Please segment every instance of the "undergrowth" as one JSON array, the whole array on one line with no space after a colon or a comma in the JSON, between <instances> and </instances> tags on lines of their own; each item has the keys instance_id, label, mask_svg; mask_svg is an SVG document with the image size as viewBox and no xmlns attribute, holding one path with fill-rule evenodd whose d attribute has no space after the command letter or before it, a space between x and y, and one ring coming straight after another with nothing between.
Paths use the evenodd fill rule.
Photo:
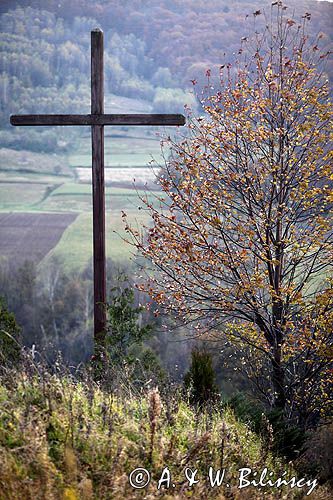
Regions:
<instances>
[{"instance_id":1,"label":"undergrowth","mask_svg":"<svg viewBox=\"0 0 333 500\"><path fill-rule=\"evenodd\" d=\"M95 383L88 372L79 374L62 373L60 369L51 371L30 357L20 369L2 371L0 384L0 500L58 499L69 500L81 499L184 498L200 499L205 498L300 498L307 493L296 489L252 488L238 489L239 468L248 467L260 472L265 467L279 478L285 470L290 477L295 474L291 464L283 463L282 459L274 457L271 451L247 425L237 420L231 409L223 409L216 404L199 411L190 406L180 391L171 386L162 388L135 387L126 380L125 371L121 370L116 389L107 391ZM130 472L139 467L147 469L151 475L151 483L143 489L134 489L129 482ZM207 481L207 475L210 465L214 470L226 468L228 486L224 483L219 487L211 488ZM172 478L169 489L157 488L164 467L168 467ZM189 488L184 471L187 467L198 470L196 478L201 481ZM328 498L325 487L317 487L309 498Z\"/></svg>"}]
</instances>

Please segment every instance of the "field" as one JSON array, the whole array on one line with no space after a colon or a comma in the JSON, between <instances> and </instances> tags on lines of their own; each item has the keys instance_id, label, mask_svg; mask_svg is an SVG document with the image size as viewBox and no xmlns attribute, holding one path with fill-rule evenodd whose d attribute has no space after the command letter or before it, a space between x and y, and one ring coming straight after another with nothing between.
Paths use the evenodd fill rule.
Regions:
<instances>
[{"instance_id":1,"label":"field","mask_svg":"<svg viewBox=\"0 0 333 500\"><path fill-rule=\"evenodd\" d=\"M59 241L63 232L76 218L76 214L61 213L63 214L9 213L11 214L0 214L0 237L1 257L9 260L14 258L16 264L21 264L27 259L39 262Z\"/></svg>"},{"instance_id":2,"label":"field","mask_svg":"<svg viewBox=\"0 0 333 500\"><path fill-rule=\"evenodd\" d=\"M37 203L43 198L46 193L48 188L48 184L36 183L32 182L27 184L23 187L22 183L8 182L2 182L0 185L0 194L1 206L10 209L15 209L20 207L20 205L27 205L32 206Z\"/></svg>"},{"instance_id":3,"label":"field","mask_svg":"<svg viewBox=\"0 0 333 500\"><path fill-rule=\"evenodd\" d=\"M69 153L54 154L12 150L7 148L0 149L0 256L6 258L10 256L13 262L20 263L28 256L40 261L42 266L46 265L53 256L60 257L64 262L65 268L69 271L85 267L92 255L92 198L91 175L91 143L90 134L85 130ZM149 222L146 212L137 209L142 203L137 195L148 196L152 201L157 188L155 181L159 163L163 163L157 129L141 128L134 129L105 129L105 173L106 231L107 255L117 261L126 261L134 250L122 239L125 235L121 214L124 210L132 223ZM133 100L126 100L126 105L133 112L143 111L141 102ZM112 102L115 109L122 109L124 103L114 98Z\"/></svg>"},{"instance_id":4,"label":"field","mask_svg":"<svg viewBox=\"0 0 333 500\"><path fill-rule=\"evenodd\" d=\"M93 244L92 237L92 212L80 213L77 218L64 232L59 242L45 257L41 263L41 267L47 267L52 258L59 258L64 264L65 271L73 271L83 269L90 261L92 257ZM106 212L106 255L116 262L123 262L128 260L133 256L134 248L123 240L126 236L120 212ZM143 212L137 214L133 211L129 213L129 220L134 224L143 222L150 223Z\"/></svg>"},{"instance_id":5,"label":"field","mask_svg":"<svg viewBox=\"0 0 333 500\"><path fill-rule=\"evenodd\" d=\"M21 249L23 242L25 249L29 248L29 255L38 261L42 259L45 265L53 255L64 261L64 266L68 271L85 267L92 255L92 185L68 182L57 185L48 184L22 183L0 183L1 208L0 215L0 255L7 257L11 255L20 264L25 254ZM146 192L124 187L107 187L105 193L106 215L106 233L107 255L113 259L119 261L128 260L132 250L121 238L125 237L124 226L121 215L124 210L132 223L143 222L149 223L146 212L138 208L143 205L138 196L145 196L152 200L157 192ZM58 224L62 219L67 221L60 231ZM46 225L50 224L49 231Z\"/></svg>"},{"instance_id":6,"label":"field","mask_svg":"<svg viewBox=\"0 0 333 500\"><path fill-rule=\"evenodd\" d=\"M105 169L105 181L106 185L122 185L129 186L133 184L138 187L148 186L150 189L155 187L155 177L151 167L113 167L109 167ZM92 181L92 173L90 168L75 168L77 177L80 182L91 183Z\"/></svg>"},{"instance_id":7,"label":"field","mask_svg":"<svg viewBox=\"0 0 333 500\"><path fill-rule=\"evenodd\" d=\"M66 156L62 155L54 154L45 155L44 153L38 153L30 151L18 151L13 149L1 148L0 151L0 168L2 177L5 173L6 176L19 175L24 177L25 174L38 174L42 173L53 174L70 175L70 171L66 160Z\"/></svg>"}]
</instances>

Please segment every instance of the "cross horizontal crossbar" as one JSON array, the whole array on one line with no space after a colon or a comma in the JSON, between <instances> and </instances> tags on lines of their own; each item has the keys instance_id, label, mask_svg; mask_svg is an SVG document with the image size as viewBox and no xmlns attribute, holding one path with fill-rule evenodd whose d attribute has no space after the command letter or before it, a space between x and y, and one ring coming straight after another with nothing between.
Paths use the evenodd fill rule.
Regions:
<instances>
[{"instance_id":1,"label":"cross horizontal crossbar","mask_svg":"<svg viewBox=\"0 0 333 500\"><path fill-rule=\"evenodd\" d=\"M45 115L38 114L34 115L11 115L10 122L12 125L37 126L48 126L87 125L118 125L141 126L148 125L181 126L185 124L185 117L180 114L95 114L79 115L63 114Z\"/></svg>"}]
</instances>

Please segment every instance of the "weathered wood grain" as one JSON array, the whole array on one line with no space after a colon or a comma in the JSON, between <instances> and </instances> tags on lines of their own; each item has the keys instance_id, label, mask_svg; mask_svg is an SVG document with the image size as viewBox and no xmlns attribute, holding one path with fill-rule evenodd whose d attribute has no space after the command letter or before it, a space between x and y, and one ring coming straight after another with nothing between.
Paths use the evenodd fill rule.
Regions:
<instances>
[{"instance_id":1,"label":"weathered wood grain","mask_svg":"<svg viewBox=\"0 0 333 500\"><path fill-rule=\"evenodd\" d=\"M94 334L95 348L98 351L105 346L106 324L106 313L104 304L106 303L106 267L105 244L105 196L104 173L104 129L103 125L97 124L92 125L92 174L93 196L93 249L94 271ZM98 29L91 31L91 111L92 115L102 115L104 112L104 95L103 54L103 32ZM95 353L99 356L99 351Z\"/></svg>"},{"instance_id":2,"label":"weathered wood grain","mask_svg":"<svg viewBox=\"0 0 333 500\"><path fill-rule=\"evenodd\" d=\"M132 126L142 126L146 125L165 126L181 126L185 124L185 117L180 114L90 114L84 115L64 114L46 115L39 114L35 115L12 115L10 118L10 124L17 126L73 126L71 125L92 126L96 125L105 126L119 126L123 125Z\"/></svg>"}]
</instances>

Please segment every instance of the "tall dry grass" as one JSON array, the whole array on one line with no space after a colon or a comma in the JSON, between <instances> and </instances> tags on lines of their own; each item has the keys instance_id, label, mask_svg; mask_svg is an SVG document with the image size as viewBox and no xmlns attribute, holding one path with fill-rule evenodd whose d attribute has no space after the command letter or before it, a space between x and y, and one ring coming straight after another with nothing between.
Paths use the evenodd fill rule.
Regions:
<instances>
[{"instance_id":1,"label":"tall dry grass","mask_svg":"<svg viewBox=\"0 0 333 500\"><path fill-rule=\"evenodd\" d=\"M216 406L200 413L191 408L179 390L167 387L160 393L159 389L133 386L119 372L117 386L113 385L113 391L105 390L93 381L89 372L72 373L63 370L60 362L51 369L26 355L21 369L2 370L0 385L0 500L58 499L69 500L153 498L220 498L296 498L298 493L286 487L281 493L267 489L265 493L254 488L237 490L238 468L247 466L260 471L266 466L278 477L285 470L292 475L292 467L274 456L245 424L239 422L231 411ZM230 487L210 488L205 480L209 466L227 469ZM151 483L145 489L135 490L129 483L129 472L138 467L144 467L151 472ZM156 488L164 466L169 468L174 486L167 490ZM189 489L184 472L185 467L197 469L200 482ZM315 490L315 499L328 498L324 487Z\"/></svg>"}]
</instances>

